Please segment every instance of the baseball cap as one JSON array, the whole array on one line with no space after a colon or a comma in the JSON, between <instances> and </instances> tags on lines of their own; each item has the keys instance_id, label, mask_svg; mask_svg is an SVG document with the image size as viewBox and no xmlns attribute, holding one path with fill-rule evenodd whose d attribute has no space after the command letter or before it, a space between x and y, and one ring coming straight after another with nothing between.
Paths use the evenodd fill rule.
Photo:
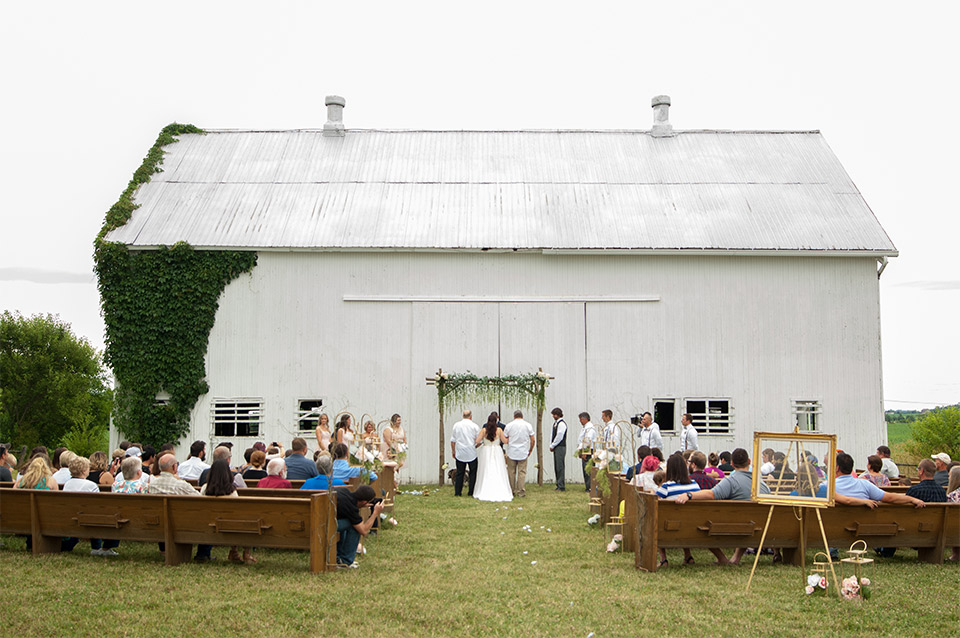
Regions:
<instances>
[{"instance_id":1,"label":"baseball cap","mask_svg":"<svg viewBox=\"0 0 960 638\"><path fill-rule=\"evenodd\" d=\"M939 460L944 463L949 465L951 462L951 458L948 454L944 453L938 453L930 456L935 460Z\"/></svg>"},{"instance_id":2,"label":"baseball cap","mask_svg":"<svg viewBox=\"0 0 960 638\"><path fill-rule=\"evenodd\" d=\"M131 447L126 450L125 456L128 457L134 456L139 457L141 456L141 452L140 448L136 447Z\"/></svg>"}]
</instances>

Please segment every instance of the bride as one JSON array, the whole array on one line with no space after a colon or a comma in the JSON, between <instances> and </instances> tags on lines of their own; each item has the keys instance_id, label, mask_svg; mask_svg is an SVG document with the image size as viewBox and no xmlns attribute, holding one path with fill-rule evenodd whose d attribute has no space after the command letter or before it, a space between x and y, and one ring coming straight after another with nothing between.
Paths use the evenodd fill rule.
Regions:
<instances>
[{"instance_id":1,"label":"bride","mask_svg":"<svg viewBox=\"0 0 960 638\"><path fill-rule=\"evenodd\" d=\"M478 434L475 443L479 447L478 460L478 476L474 493L474 498L484 501L512 501L512 491L509 485L503 451L499 443L508 443L508 439L503 433L497 412L491 412L487 422Z\"/></svg>"}]
</instances>

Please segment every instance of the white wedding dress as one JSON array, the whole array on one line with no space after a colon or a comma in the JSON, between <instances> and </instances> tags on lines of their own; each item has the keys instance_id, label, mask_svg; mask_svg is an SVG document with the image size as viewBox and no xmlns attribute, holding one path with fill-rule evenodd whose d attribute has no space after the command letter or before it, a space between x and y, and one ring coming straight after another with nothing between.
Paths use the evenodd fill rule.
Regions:
<instances>
[{"instance_id":1,"label":"white wedding dress","mask_svg":"<svg viewBox=\"0 0 960 638\"><path fill-rule=\"evenodd\" d=\"M484 438L478 452L478 474L473 497L482 501L512 501L513 497L509 483L503 451L498 441L491 441Z\"/></svg>"}]
</instances>

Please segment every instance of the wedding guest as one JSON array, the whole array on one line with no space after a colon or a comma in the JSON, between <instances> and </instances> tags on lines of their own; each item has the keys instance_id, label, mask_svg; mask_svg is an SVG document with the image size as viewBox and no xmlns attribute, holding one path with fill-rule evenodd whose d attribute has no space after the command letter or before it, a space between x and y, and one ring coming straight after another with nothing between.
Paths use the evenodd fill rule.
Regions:
<instances>
[{"instance_id":1,"label":"wedding guest","mask_svg":"<svg viewBox=\"0 0 960 638\"><path fill-rule=\"evenodd\" d=\"M730 473L735 471L735 467L732 463L732 454L728 451L722 451L719 455L720 464L715 467L725 474Z\"/></svg>"},{"instance_id":2,"label":"wedding guest","mask_svg":"<svg viewBox=\"0 0 960 638\"><path fill-rule=\"evenodd\" d=\"M340 479L345 485L351 478L361 476L366 472L371 482L377 480L377 474L372 470L366 470L361 466L351 466L348 459L349 453L346 443L337 443L334 447L334 458L332 466L332 475L334 480Z\"/></svg>"},{"instance_id":3,"label":"wedding guest","mask_svg":"<svg viewBox=\"0 0 960 638\"><path fill-rule=\"evenodd\" d=\"M889 447L885 445L877 446L877 456L881 458L882 462L882 467L881 472L892 480L900 477L899 469L895 462L891 458L891 452Z\"/></svg>"},{"instance_id":4,"label":"wedding guest","mask_svg":"<svg viewBox=\"0 0 960 638\"><path fill-rule=\"evenodd\" d=\"M627 469L626 475L626 479L628 482L632 480L635 475L642 471L642 463L643 459L650 455L651 451L649 447L650 446L642 445L637 448L637 464Z\"/></svg>"},{"instance_id":5,"label":"wedding guest","mask_svg":"<svg viewBox=\"0 0 960 638\"><path fill-rule=\"evenodd\" d=\"M66 482L70 480L71 476L69 468L69 463L77 456L73 452L65 448L60 450L59 461L59 469L53 474L53 478L57 481L58 485L65 485Z\"/></svg>"},{"instance_id":6,"label":"wedding guest","mask_svg":"<svg viewBox=\"0 0 960 638\"><path fill-rule=\"evenodd\" d=\"M115 493L136 494L142 494L147 492L147 482L142 480L145 476L142 471L142 466L137 458L132 457L124 459L121 465L117 480L113 483L111 491Z\"/></svg>"},{"instance_id":7,"label":"wedding guest","mask_svg":"<svg viewBox=\"0 0 960 638\"><path fill-rule=\"evenodd\" d=\"M373 488L368 485L361 485L353 493L346 487L336 488L337 500L337 524L339 536L336 553L338 566L342 568L358 568L359 564L355 560L358 545L361 538L367 536L383 509L383 502L378 502L373 506L369 517L364 522L359 511L376 498Z\"/></svg>"},{"instance_id":8,"label":"wedding guest","mask_svg":"<svg viewBox=\"0 0 960 638\"><path fill-rule=\"evenodd\" d=\"M938 466L930 459L922 459L918 465L919 482L915 485L911 486L906 492L906 496L915 498L927 503L942 503L947 502L946 495L947 493L944 487L936 482L935 477Z\"/></svg>"},{"instance_id":9,"label":"wedding guest","mask_svg":"<svg viewBox=\"0 0 960 638\"><path fill-rule=\"evenodd\" d=\"M514 497L526 497L525 489L527 461L535 445L534 427L523 419L523 413L518 409L514 413L514 420L507 424L503 433L508 441L506 448L506 462L508 477Z\"/></svg>"},{"instance_id":10,"label":"wedding guest","mask_svg":"<svg viewBox=\"0 0 960 638\"><path fill-rule=\"evenodd\" d=\"M661 449L656 447L651 447L651 455L657 458L659 463L659 469L665 470L665 460Z\"/></svg>"},{"instance_id":11,"label":"wedding guest","mask_svg":"<svg viewBox=\"0 0 960 638\"><path fill-rule=\"evenodd\" d=\"M456 473L454 481L454 496L461 496L465 474L469 468L468 485L468 496L473 496L476 480L478 465L475 441L477 435L480 431L479 425L472 421L472 410L464 410L462 414L463 418L452 427L450 444L451 450L456 466Z\"/></svg>"},{"instance_id":12,"label":"wedding guest","mask_svg":"<svg viewBox=\"0 0 960 638\"><path fill-rule=\"evenodd\" d=\"M321 452L316 462L318 474L314 477L306 480L300 489L309 490L329 490L331 485L331 480L333 486L345 486L346 484L342 479L330 478L333 471L333 461L329 453L325 452Z\"/></svg>"},{"instance_id":13,"label":"wedding guest","mask_svg":"<svg viewBox=\"0 0 960 638\"><path fill-rule=\"evenodd\" d=\"M876 455L870 455L867 459L867 471L860 475L860 479L866 480L881 488L891 486L890 479L882 471L883 466L882 459Z\"/></svg>"},{"instance_id":14,"label":"wedding guest","mask_svg":"<svg viewBox=\"0 0 960 638\"><path fill-rule=\"evenodd\" d=\"M204 441L196 440L191 445L188 459L183 463L178 465L179 478L186 480L189 479L198 479L203 471L209 469L211 466L204 462L206 455L205 450L206 444Z\"/></svg>"},{"instance_id":15,"label":"wedding guest","mask_svg":"<svg viewBox=\"0 0 960 638\"><path fill-rule=\"evenodd\" d=\"M657 486L653 480L654 473L659 470L659 461L652 453L644 458L641 464L641 471L635 475L629 484L639 487L644 491L652 493L656 492Z\"/></svg>"},{"instance_id":16,"label":"wedding guest","mask_svg":"<svg viewBox=\"0 0 960 638\"><path fill-rule=\"evenodd\" d=\"M214 450L213 457L213 461L224 460L229 468L232 457L232 448L225 445L220 445ZM238 488L245 488L246 485L241 475L231 468L230 470L234 486ZM210 469L205 469L198 478L198 486L202 487L208 479Z\"/></svg>"},{"instance_id":17,"label":"wedding guest","mask_svg":"<svg viewBox=\"0 0 960 638\"><path fill-rule=\"evenodd\" d=\"M248 447L244 452L244 462L237 470L242 476L251 465L251 457L254 450L254 447Z\"/></svg>"},{"instance_id":18,"label":"wedding guest","mask_svg":"<svg viewBox=\"0 0 960 638\"><path fill-rule=\"evenodd\" d=\"M227 459L215 459L208 474L207 480L201 488L200 494L205 496L218 497L238 497L237 487L234 483L234 474ZM251 547L243 547L242 558L237 550L237 546L232 546L229 551L228 558L231 562L251 564L258 561L252 556Z\"/></svg>"},{"instance_id":19,"label":"wedding guest","mask_svg":"<svg viewBox=\"0 0 960 638\"><path fill-rule=\"evenodd\" d=\"M0 446L0 481L7 482L12 482L14 479L11 472L10 461L11 456L5 446Z\"/></svg>"},{"instance_id":20,"label":"wedding guest","mask_svg":"<svg viewBox=\"0 0 960 638\"><path fill-rule=\"evenodd\" d=\"M951 457L945 453L938 453L930 456L935 464L936 470L932 477L936 484L942 487L947 487L949 480L949 467L951 464Z\"/></svg>"},{"instance_id":21,"label":"wedding guest","mask_svg":"<svg viewBox=\"0 0 960 638\"><path fill-rule=\"evenodd\" d=\"M264 478L268 475L264 467L266 463L266 456L264 452L255 449L251 454L249 467L242 473L242 478L246 480L259 480Z\"/></svg>"},{"instance_id":22,"label":"wedding guest","mask_svg":"<svg viewBox=\"0 0 960 638\"><path fill-rule=\"evenodd\" d=\"M140 457L143 473L149 476L153 472L152 468L156 460L156 451L154 447L150 445L147 445L142 448Z\"/></svg>"},{"instance_id":23,"label":"wedding guest","mask_svg":"<svg viewBox=\"0 0 960 638\"><path fill-rule=\"evenodd\" d=\"M52 467L55 473L67 465L68 461L61 462L61 457L63 453L68 448L62 446L55 449L51 457ZM66 478L64 482L70 478L68 477ZM45 454L47 449L44 449Z\"/></svg>"},{"instance_id":24,"label":"wedding guest","mask_svg":"<svg viewBox=\"0 0 960 638\"><path fill-rule=\"evenodd\" d=\"M949 476L949 480L947 490L947 502L952 503L960 503L960 466L955 466L950 469ZM960 561L960 546L953 546L951 555L947 560L954 562Z\"/></svg>"},{"instance_id":25,"label":"wedding guest","mask_svg":"<svg viewBox=\"0 0 960 638\"><path fill-rule=\"evenodd\" d=\"M701 490L699 485L689 477L686 463L681 454L674 454L667 461L665 480L656 491L657 496L663 500L675 500L679 495ZM689 548L683 548L684 556L684 564L692 564L694 560ZM666 552L665 548L660 548L660 567L668 565ZM703 458L703 454L698 452L699 456Z\"/></svg>"},{"instance_id":26,"label":"wedding guest","mask_svg":"<svg viewBox=\"0 0 960 638\"><path fill-rule=\"evenodd\" d=\"M89 460L89 472L88 479L98 485L111 486L114 480L114 476L109 470L106 453L98 451L90 455Z\"/></svg>"},{"instance_id":27,"label":"wedding guest","mask_svg":"<svg viewBox=\"0 0 960 638\"><path fill-rule=\"evenodd\" d=\"M59 489L59 485L53 477L49 459L45 453L34 456L29 462L25 470L19 475L18 480L14 483L14 488L23 489L50 490L55 491Z\"/></svg>"},{"instance_id":28,"label":"wedding guest","mask_svg":"<svg viewBox=\"0 0 960 638\"><path fill-rule=\"evenodd\" d=\"M332 434L329 427L329 416L323 412L318 419L318 424L315 430L315 435L318 443L319 449L329 451L331 444L331 440Z\"/></svg>"},{"instance_id":29,"label":"wedding guest","mask_svg":"<svg viewBox=\"0 0 960 638\"><path fill-rule=\"evenodd\" d=\"M700 489L712 489L717 483L717 479L712 476L705 471L707 459L703 452L699 451L694 451L690 456L688 463L688 468L690 472L689 478L697 483Z\"/></svg>"},{"instance_id":30,"label":"wedding guest","mask_svg":"<svg viewBox=\"0 0 960 638\"><path fill-rule=\"evenodd\" d=\"M305 480L316 476L316 467L315 463L304 457L307 453L307 446L306 441L302 438L298 437L293 439L289 455L286 457L287 473L288 480Z\"/></svg>"},{"instance_id":31,"label":"wedding guest","mask_svg":"<svg viewBox=\"0 0 960 638\"><path fill-rule=\"evenodd\" d=\"M257 483L257 488L278 489L292 489L292 484L286 478L286 464L283 458L273 458L267 465L267 476Z\"/></svg>"},{"instance_id":32,"label":"wedding guest","mask_svg":"<svg viewBox=\"0 0 960 638\"><path fill-rule=\"evenodd\" d=\"M772 448L766 448L761 452L762 459L762 463L760 467L760 472L762 476L766 476L774 471L773 457L775 452Z\"/></svg>"}]
</instances>

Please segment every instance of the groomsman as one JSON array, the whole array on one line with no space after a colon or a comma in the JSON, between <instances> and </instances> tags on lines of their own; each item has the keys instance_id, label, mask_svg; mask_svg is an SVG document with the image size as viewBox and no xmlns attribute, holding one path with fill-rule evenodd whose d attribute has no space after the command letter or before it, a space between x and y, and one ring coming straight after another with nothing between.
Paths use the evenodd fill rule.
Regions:
<instances>
[{"instance_id":1,"label":"groomsman","mask_svg":"<svg viewBox=\"0 0 960 638\"><path fill-rule=\"evenodd\" d=\"M534 430L532 425L524 420L521 410L516 410L514 414L514 419L503 429L508 441L506 448L506 461L508 477L513 495L517 497L525 497L525 485L527 462L529 456L533 449L535 443Z\"/></svg>"},{"instance_id":2,"label":"groomsman","mask_svg":"<svg viewBox=\"0 0 960 638\"><path fill-rule=\"evenodd\" d=\"M565 491L565 462L567 427L563 417L563 412L558 406L550 412L555 420L552 430L551 442L549 448L554 456L554 463L556 479L556 490Z\"/></svg>"},{"instance_id":3,"label":"groomsman","mask_svg":"<svg viewBox=\"0 0 960 638\"><path fill-rule=\"evenodd\" d=\"M681 446L680 451L683 452L689 450L698 451L698 433L692 423L692 416L688 413L681 414L681 424L683 428L681 435Z\"/></svg>"},{"instance_id":4,"label":"groomsman","mask_svg":"<svg viewBox=\"0 0 960 638\"><path fill-rule=\"evenodd\" d=\"M478 466L475 440L480 431L480 427L472 421L472 411L464 410L462 420L453 425L450 444L456 464L455 487L455 496L462 496L462 491L465 471L469 468L468 488L468 496L473 496Z\"/></svg>"},{"instance_id":5,"label":"groomsman","mask_svg":"<svg viewBox=\"0 0 960 638\"><path fill-rule=\"evenodd\" d=\"M590 492L590 476L586 468L587 464L592 457L597 438L597 429L591 422L589 413L585 412L581 412L578 417L582 427L578 440L578 449L580 453L583 474L585 482L585 491Z\"/></svg>"}]
</instances>

